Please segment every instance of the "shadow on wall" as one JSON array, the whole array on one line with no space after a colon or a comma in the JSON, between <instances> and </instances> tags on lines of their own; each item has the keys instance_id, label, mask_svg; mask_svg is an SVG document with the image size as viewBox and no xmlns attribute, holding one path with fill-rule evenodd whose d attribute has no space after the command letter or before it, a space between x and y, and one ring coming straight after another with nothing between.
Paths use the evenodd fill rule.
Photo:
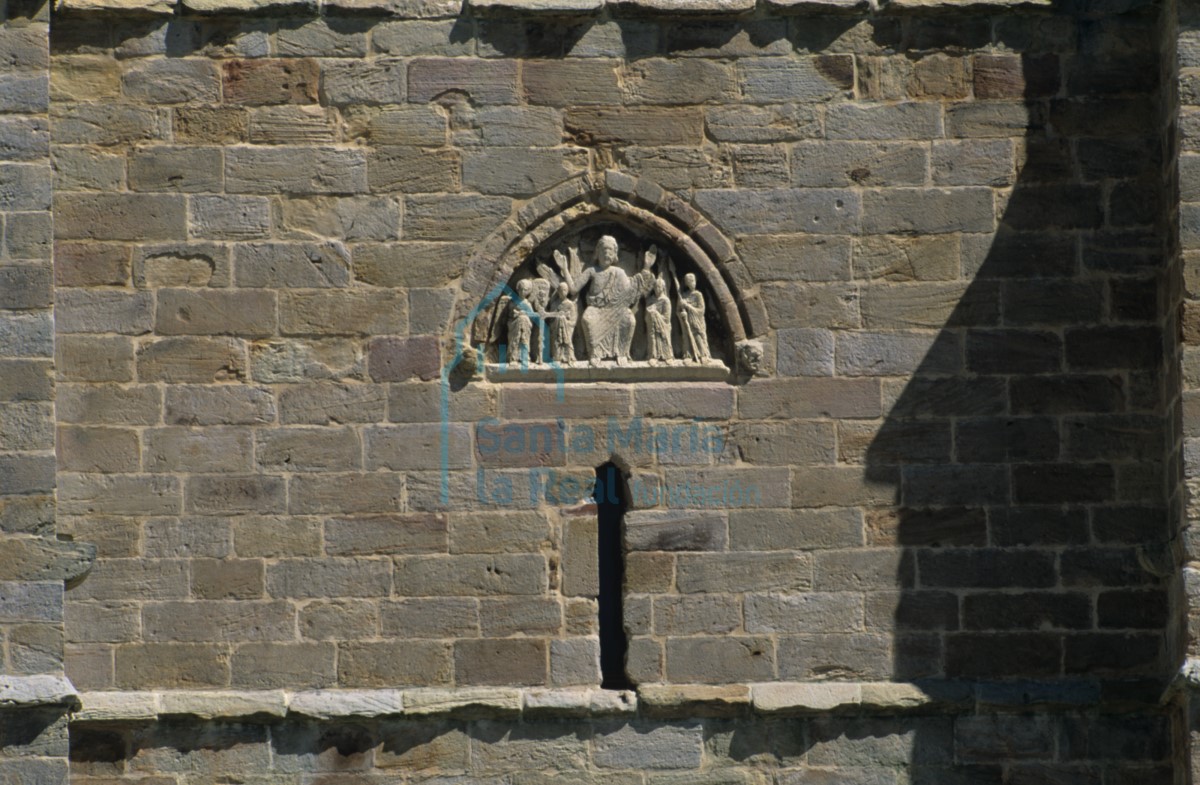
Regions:
<instances>
[{"instance_id":1,"label":"shadow on wall","mask_svg":"<svg viewBox=\"0 0 1200 785\"><path fill-rule=\"evenodd\" d=\"M1121 30L1149 37L1145 47L1111 39L1102 24L1079 23L1076 55L1023 55L1025 106L981 101L966 105L958 122L994 127L1027 122L1025 160L994 236L962 234L964 268L973 264L973 243L990 242L945 325L922 325L923 313L892 309L915 327L941 327L890 410L866 455L868 480L896 486L897 513L881 513L868 528L879 543L903 545L895 667L897 677L1004 678L1082 675L1122 677L1162 675L1168 597L1154 569L1171 536L1167 504L1178 483L1170 415L1178 373L1163 358L1175 356L1175 339L1161 305L1170 296L1161 216L1162 154L1155 93L1158 64L1144 60L1153 49L1154 19ZM1116 60L1122 42L1128 44L1133 59Z\"/></svg>"},{"instance_id":2,"label":"shadow on wall","mask_svg":"<svg viewBox=\"0 0 1200 785\"><path fill-rule=\"evenodd\" d=\"M895 299L884 321L869 325L891 366L874 369L882 376L905 379L865 456L866 480L895 492L894 505L876 510L869 519L869 543L891 556L899 546L893 672L895 680L1045 681L1044 689L1023 684L1016 692L1059 702L1064 679L1127 681L1157 690L1179 657L1179 630L1170 608L1178 590L1170 548L1178 515L1179 460L1173 415L1179 386L1174 308L1178 298L1164 216L1163 114L1157 101L1159 32L1153 6L1118 22L1084 18L1065 7L1047 15L1041 33L981 16L877 18L876 44L899 52L970 51L993 41L1021 54L1018 73L997 62L993 97L948 107L947 116L976 145L982 172L992 150L1003 160L1008 138L1024 134L1022 164L996 232L961 235L964 287L945 317L923 298L954 286L916 281L881 290ZM705 722L706 743L734 760L796 760L826 740L875 741L899 757L872 763L890 767L913 763L912 784L1017 781L1018 756L1010 749L962 754L960 730L948 716L891 719L825 718L803 722ZM136 734L77 735L76 762L97 767L147 749L231 748L235 742L165 725ZM479 40L501 54L555 56L586 33L479 21ZM278 746L301 756L334 749L340 759L375 745L375 735L308 730L285 734ZM1083 722L1063 720L1059 759L1100 757L1117 732L1102 722L1089 747ZM928 194L911 205L912 234L958 244ZM1145 742L1133 752L1156 761L1168 734L1160 716L1113 720ZM658 39L644 40L638 24L623 26L624 50L630 59L658 51ZM802 33L820 50L853 23L839 20ZM688 29L696 49L738 31L696 26ZM187 44L168 50L178 55L198 47L201 34L182 22L171 32ZM1029 716L1026 737L1051 738L1049 719ZM985 718L969 718L979 735L1005 740ZM254 725L245 743L265 741L267 731ZM471 731L487 742L495 727ZM948 774L955 760L970 771Z\"/></svg>"},{"instance_id":3,"label":"shadow on wall","mask_svg":"<svg viewBox=\"0 0 1200 785\"><path fill-rule=\"evenodd\" d=\"M975 136L1025 136L1016 178L994 234L962 234L962 278L969 282L944 322L927 323L915 283L910 303L898 285L886 328L937 329L936 337L897 334L884 357L898 365L885 373L911 374L891 405L884 383L885 421L865 453L867 481L895 488L895 507L876 510L866 526L870 545L900 546L895 607L894 678L903 681L972 680L990 683L1000 702L1027 708L1102 701L1116 682L1153 703L1181 658L1178 573L1172 546L1180 518L1181 469L1178 448L1177 275L1169 232L1168 121L1160 93L1160 9L1144 7L1121 18L1089 18L1065 8L1046 16L1046 28L1066 33L1040 53L1027 36L1006 37L998 26L996 43L1019 52L1023 84L995 73L996 102L978 95L980 62L976 61L977 101L947 108L947 121ZM1143 743L1124 765L1143 766L1167 756L1170 735L1165 717L1128 718L1126 738L1101 716L1063 720L1059 761L1125 757L1124 741L1139 733ZM958 763L987 764L978 781L1000 782L1000 763L1019 771L1022 752L1005 737L1017 725L978 715L954 727ZM945 742L918 734L913 752L913 783L941 782L935 746ZM925 340L917 367L902 367L906 349ZM1025 732L1054 735L1030 715ZM977 142L980 166L986 167L987 142ZM937 221L936 205L929 203L925 220ZM1141 768L1168 777L1170 769Z\"/></svg>"}]
</instances>

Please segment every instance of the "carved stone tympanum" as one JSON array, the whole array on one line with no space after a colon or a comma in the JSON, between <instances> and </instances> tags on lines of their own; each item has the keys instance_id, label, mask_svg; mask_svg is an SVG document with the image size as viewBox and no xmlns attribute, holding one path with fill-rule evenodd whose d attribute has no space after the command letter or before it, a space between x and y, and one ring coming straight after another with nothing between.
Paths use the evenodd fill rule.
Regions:
<instances>
[{"instance_id":1,"label":"carved stone tympanum","mask_svg":"<svg viewBox=\"0 0 1200 785\"><path fill-rule=\"evenodd\" d=\"M730 365L711 349L714 337L724 350L724 340L712 334L718 329L707 309L704 289L694 272L678 270L671 254L650 239L640 238L620 226L588 228L568 238L558 238L532 254L515 273L500 302L493 323L489 355L499 369L555 366L564 369L627 370L639 378L688 378L698 374L684 371L671 374L668 369L695 369L701 376L727 372Z\"/></svg>"}]
</instances>

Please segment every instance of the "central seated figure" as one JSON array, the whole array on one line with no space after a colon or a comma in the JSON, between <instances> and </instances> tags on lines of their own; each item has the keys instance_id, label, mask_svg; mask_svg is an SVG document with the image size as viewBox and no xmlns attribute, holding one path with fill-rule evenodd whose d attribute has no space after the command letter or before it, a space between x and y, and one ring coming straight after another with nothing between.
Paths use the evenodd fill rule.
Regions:
<instances>
[{"instance_id":1,"label":"central seated figure","mask_svg":"<svg viewBox=\"0 0 1200 785\"><path fill-rule=\"evenodd\" d=\"M581 318L590 361L594 366L605 360L615 360L619 365L629 361L632 341L636 326L635 308L641 299L653 289L654 277L651 269L655 262L657 252L653 248L646 253L641 270L631 278L617 263L619 256L617 239L610 235L604 235L597 242L593 267L582 268L577 259L577 251L571 250L572 259L570 264L564 264L560 255L555 255L572 296L577 295L587 286L586 307Z\"/></svg>"}]
</instances>

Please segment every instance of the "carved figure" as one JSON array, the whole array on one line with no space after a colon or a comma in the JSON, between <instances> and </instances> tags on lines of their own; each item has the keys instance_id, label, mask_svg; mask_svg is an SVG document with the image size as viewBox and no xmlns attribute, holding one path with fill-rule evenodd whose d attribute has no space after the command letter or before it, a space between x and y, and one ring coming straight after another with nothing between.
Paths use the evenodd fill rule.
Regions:
<instances>
[{"instance_id":1,"label":"carved figure","mask_svg":"<svg viewBox=\"0 0 1200 785\"><path fill-rule=\"evenodd\" d=\"M557 302L555 308L544 316L551 324L551 355L554 361L562 365L572 365L576 361L573 338L578 318L578 311L576 303L571 297L568 284L561 282L557 288Z\"/></svg>"},{"instance_id":2,"label":"carved figure","mask_svg":"<svg viewBox=\"0 0 1200 785\"><path fill-rule=\"evenodd\" d=\"M594 267L584 267L576 250L571 248L569 261L559 252L554 253L571 295L576 296L587 287L586 304L581 319L588 351L588 358L592 365L599 365L603 360L614 359L619 365L629 362L631 344L636 324L634 309L652 287L654 277L651 271L657 256L657 249L652 247L644 256L642 269L631 278L618 264L618 243L612 235L603 235L598 242L594 258Z\"/></svg>"},{"instance_id":3,"label":"carved figure","mask_svg":"<svg viewBox=\"0 0 1200 785\"><path fill-rule=\"evenodd\" d=\"M533 325L529 314L530 302L534 287L531 280L525 279L516 284L517 299L507 298L508 317L508 340L507 349L510 361L529 363L529 359Z\"/></svg>"},{"instance_id":4,"label":"carved figure","mask_svg":"<svg viewBox=\"0 0 1200 785\"><path fill-rule=\"evenodd\" d=\"M674 359L671 335L671 322L672 306L666 291L666 281L660 276L655 279L653 295L647 298L646 309L647 341L647 355L649 363L668 362Z\"/></svg>"},{"instance_id":5,"label":"carved figure","mask_svg":"<svg viewBox=\"0 0 1200 785\"><path fill-rule=\"evenodd\" d=\"M696 288L696 279L694 273L689 273L684 276L684 286L680 293L679 305L683 339L683 350L685 359L700 363L707 363L711 358L707 336L707 330L705 320L705 303L703 294Z\"/></svg>"},{"instance_id":6,"label":"carved figure","mask_svg":"<svg viewBox=\"0 0 1200 785\"><path fill-rule=\"evenodd\" d=\"M736 355L739 372L747 376L757 375L762 369L764 352L761 342L754 340L743 340L736 345Z\"/></svg>"}]
</instances>

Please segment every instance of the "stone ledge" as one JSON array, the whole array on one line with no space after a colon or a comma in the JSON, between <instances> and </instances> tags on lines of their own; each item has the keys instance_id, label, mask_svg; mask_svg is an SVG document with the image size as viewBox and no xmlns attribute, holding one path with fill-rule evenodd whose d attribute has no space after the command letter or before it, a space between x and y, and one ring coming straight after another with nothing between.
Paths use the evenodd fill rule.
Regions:
<instances>
[{"instance_id":1,"label":"stone ledge","mask_svg":"<svg viewBox=\"0 0 1200 785\"><path fill-rule=\"evenodd\" d=\"M630 692L594 688L503 688L481 687L448 688L233 691L88 692L79 696L81 705L71 719L77 722L116 722L149 721L168 716L190 716L206 720L256 717L262 719L300 717L326 721L347 718L405 717L410 718L449 717L460 719L501 718L573 718L639 716L656 719L745 716L804 716L863 713L884 715L934 710L949 712L1026 708L1075 710L1105 704L1103 684L1085 680L1076 682L1004 682L1000 683L934 682L917 684L901 682L774 682L722 685L680 684L648 684ZM1147 694L1138 704L1155 705L1160 696Z\"/></svg>"},{"instance_id":2,"label":"stone ledge","mask_svg":"<svg viewBox=\"0 0 1200 785\"><path fill-rule=\"evenodd\" d=\"M1054 0L321 0L218 0L55 0L55 11L75 14L172 15L179 5L186 12L203 14L260 15L265 13L318 14L322 12L332 15L365 14L389 17L422 19L455 17L468 9L475 14L493 16L549 16L590 17L612 8L618 14L669 16L741 16L760 10L775 14L879 13L965 10L972 11L1027 8L1051 8Z\"/></svg>"},{"instance_id":3,"label":"stone ledge","mask_svg":"<svg viewBox=\"0 0 1200 785\"><path fill-rule=\"evenodd\" d=\"M59 582L75 580L89 571L95 559L96 547L91 544L51 539L35 536L12 536L0 541L0 581L29 582Z\"/></svg>"},{"instance_id":4,"label":"stone ledge","mask_svg":"<svg viewBox=\"0 0 1200 785\"><path fill-rule=\"evenodd\" d=\"M0 709L20 709L55 706L74 707L79 705L79 696L73 684L64 676L46 674L42 675L16 676L9 675L0 676Z\"/></svg>"}]
</instances>

